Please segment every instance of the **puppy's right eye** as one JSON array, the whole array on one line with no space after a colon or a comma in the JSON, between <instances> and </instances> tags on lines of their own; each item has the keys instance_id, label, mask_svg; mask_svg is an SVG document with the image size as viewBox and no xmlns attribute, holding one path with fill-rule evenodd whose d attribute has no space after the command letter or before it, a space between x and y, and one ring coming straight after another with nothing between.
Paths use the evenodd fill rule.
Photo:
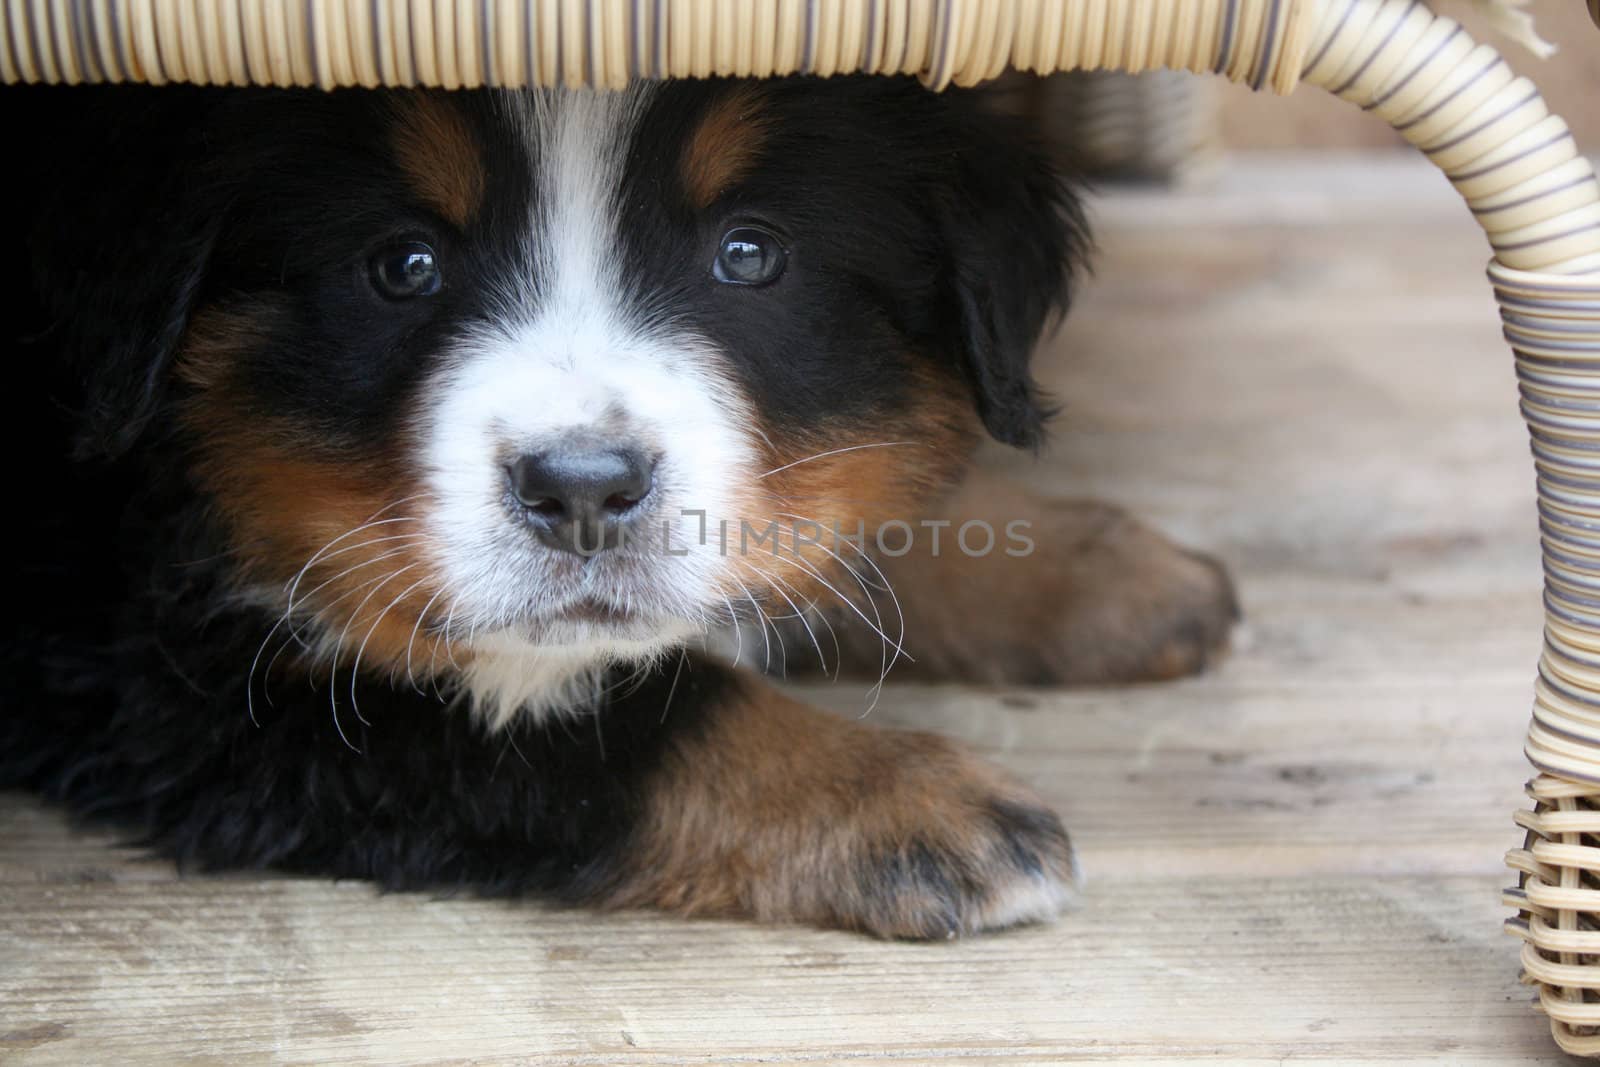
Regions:
<instances>
[{"instance_id":1,"label":"puppy's right eye","mask_svg":"<svg viewBox=\"0 0 1600 1067\"><path fill-rule=\"evenodd\" d=\"M442 276L434 251L429 245L419 242L405 242L384 249L373 257L370 267L372 283L379 293L390 299L400 300L435 295L442 287Z\"/></svg>"},{"instance_id":2,"label":"puppy's right eye","mask_svg":"<svg viewBox=\"0 0 1600 1067\"><path fill-rule=\"evenodd\" d=\"M776 280L784 271L788 253L775 235L763 229L755 227L740 227L728 231L724 236L712 266L712 275L718 281L725 284L755 287L767 285Z\"/></svg>"}]
</instances>

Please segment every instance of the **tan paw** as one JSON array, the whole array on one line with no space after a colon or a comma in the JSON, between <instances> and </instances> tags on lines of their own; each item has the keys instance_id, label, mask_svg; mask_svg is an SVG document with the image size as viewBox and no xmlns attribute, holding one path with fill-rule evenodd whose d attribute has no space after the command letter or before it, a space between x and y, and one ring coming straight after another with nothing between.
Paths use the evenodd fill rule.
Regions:
<instances>
[{"instance_id":1,"label":"tan paw","mask_svg":"<svg viewBox=\"0 0 1600 1067\"><path fill-rule=\"evenodd\" d=\"M1080 877L1069 839L1056 814L1035 803L990 798L953 824L926 827L903 838L868 846L857 868L856 888L834 917L842 925L856 927L881 936L916 939L941 939L1051 920L1077 901Z\"/></svg>"},{"instance_id":2,"label":"tan paw","mask_svg":"<svg viewBox=\"0 0 1600 1067\"><path fill-rule=\"evenodd\" d=\"M895 666L893 678L1031 685L1087 684L1163 680L1201 671L1221 657L1240 614L1232 583L1217 560L1185 550L1116 507L1092 501L1047 501L1012 487L987 484L981 492L969 487L951 501L946 515L955 527L976 517L999 529L1021 518L1033 547L1025 556L994 552L975 558L950 548L879 561L904 619L904 646L911 659ZM849 675L875 677L885 657L881 637L851 612L835 609L829 615L841 647L837 657ZM891 615L883 627L898 635L898 621ZM878 595L877 607L884 610L887 596Z\"/></svg>"},{"instance_id":3,"label":"tan paw","mask_svg":"<svg viewBox=\"0 0 1600 1067\"><path fill-rule=\"evenodd\" d=\"M1224 654L1240 614L1236 593L1225 569L1216 559L1183 549L1119 509L1093 502L1066 502L1045 509L1036 557L1042 569L1037 591L1026 599L1033 616L1022 625L1036 625L1043 641L1030 641L1020 632L1008 658L1014 674L1005 680L1043 684L1119 682L1165 680L1202 671Z\"/></svg>"},{"instance_id":4,"label":"tan paw","mask_svg":"<svg viewBox=\"0 0 1600 1067\"><path fill-rule=\"evenodd\" d=\"M804 707L763 686L721 709L715 720L677 744L646 795L647 817L624 859L626 876L607 897L613 905L658 907L693 915L724 915L848 928L892 938L940 939L1051 919L1076 897L1078 878L1071 843L1057 816L1027 790L942 737L879 729Z\"/></svg>"}]
</instances>

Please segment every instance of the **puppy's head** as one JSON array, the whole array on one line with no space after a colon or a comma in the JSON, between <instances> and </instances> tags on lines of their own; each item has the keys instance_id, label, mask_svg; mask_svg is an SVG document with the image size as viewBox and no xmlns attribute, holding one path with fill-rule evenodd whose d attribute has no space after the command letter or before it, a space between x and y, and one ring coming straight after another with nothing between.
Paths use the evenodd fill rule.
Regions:
<instances>
[{"instance_id":1,"label":"puppy's head","mask_svg":"<svg viewBox=\"0 0 1600 1067\"><path fill-rule=\"evenodd\" d=\"M73 275L69 342L88 363L90 448L123 453L151 432L175 443L235 549L240 591L314 636L315 652L352 668L459 678L491 716L564 700L563 688L608 663L651 656L740 613L832 595L836 552L805 545L797 524L854 532L915 514L957 474L980 432L1024 448L1038 443L1045 415L1027 369L1029 352L1064 291L1082 240L1079 215L1050 172L1014 133L961 94L932 95L909 83L870 79L700 82L641 85L626 92L203 95L179 133L143 226L124 213L94 222L105 285Z\"/></svg>"}]
</instances>

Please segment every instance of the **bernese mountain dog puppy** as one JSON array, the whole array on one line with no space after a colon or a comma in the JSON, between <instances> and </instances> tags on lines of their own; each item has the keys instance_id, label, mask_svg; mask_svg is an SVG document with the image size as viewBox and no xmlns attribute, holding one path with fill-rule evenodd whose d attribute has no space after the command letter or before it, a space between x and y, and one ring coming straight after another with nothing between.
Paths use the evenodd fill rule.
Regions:
<instances>
[{"instance_id":1,"label":"bernese mountain dog puppy","mask_svg":"<svg viewBox=\"0 0 1600 1067\"><path fill-rule=\"evenodd\" d=\"M317 92L119 89L4 90L13 170L35 184L11 203L29 250L7 262L15 334L9 454L32 474L12 497L13 599L5 620L0 785L29 788L198 868L266 868L576 902L840 926L892 937L945 937L1052 917L1074 895L1076 862L1060 821L1030 790L946 741L809 709L760 676L781 661L880 678L895 661L921 678L1029 684L1167 677L1197 669L1224 641L1235 610L1223 571L1102 504L1042 501L967 471L981 436L1033 449L1048 415L1028 363L1087 246L1081 206L1020 129L969 93L932 94L903 79L643 83L624 92Z\"/></svg>"}]
</instances>

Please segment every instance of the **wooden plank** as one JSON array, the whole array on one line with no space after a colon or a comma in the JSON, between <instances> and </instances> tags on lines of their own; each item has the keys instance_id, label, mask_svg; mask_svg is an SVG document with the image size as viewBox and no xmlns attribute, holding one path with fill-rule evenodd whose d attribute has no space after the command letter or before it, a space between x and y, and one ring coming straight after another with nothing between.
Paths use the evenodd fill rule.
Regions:
<instances>
[{"instance_id":1,"label":"wooden plank","mask_svg":"<svg viewBox=\"0 0 1600 1067\"><path fill-rule=\"evenodd\" d=\"M674 923L646 916L591 917L476 901L374 896L365 886L264 879L4 886L5 970L11 1046L23 1062L169 1063L195 1053L229 1062L268 1053L289 1063L358 1057L392 1063L547 1054L589 1063L643 1056L689 1063L750 1056L781 1061L863 1055L960 1058L979 1054L1114 1062L1192 1053L1238 1060L1359 1056L1377 1061L1494 1062L1540 1048L1539 1030L1506 964L1491 877L1105 879L1077 915L1061 925L950 945L884 944L826 931L760 930L733 923Z\"/></svg>"}]
</instances>

